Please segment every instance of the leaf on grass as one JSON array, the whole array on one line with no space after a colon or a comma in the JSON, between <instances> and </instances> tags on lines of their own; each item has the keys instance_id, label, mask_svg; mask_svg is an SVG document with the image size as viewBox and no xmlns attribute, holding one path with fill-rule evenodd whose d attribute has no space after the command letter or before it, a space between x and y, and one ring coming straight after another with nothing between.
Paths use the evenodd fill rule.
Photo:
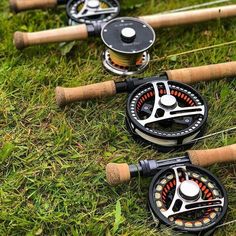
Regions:
<instances>
[{"instance_id":1,"label":"leaf on grass","mask_svg":"<svg viewBox=\"0 0 236 236\"><path fill-rule=\"evenodd\" d=\"M223 87L221 91L220 96L222 100L226 100L228 96L230 93L230 89L227 87Z\"/></svg>"},{"instance_id":2,"label":"leaf on grass","mask_svg":"<svg viewBox=\"0 0 236 236\"><path fill-rule=\"evenodd\" d=\"M62 55L64 56L68 54L69 52L70 54L70 52L74 46L75 45L75 41L67 43L66 43L61 46L60 49Z\"/></svg>"},{"instance_id":3,"label":"leaf on grass","mask_svg":"<svg viewBox=\"0 0 236 236\"><path fill-rule=\"evenodd\" d=\"M113 236L117 231L118 229L120 224L123 222L123 218L121 214L121 205L119 199L116 204L115 219L114 225L113 228Z\"/></svg>"},{"instance_id":4,"label":"leaf on grass","mask_svg":"<svg viewBox=\"0 0 236 236\"><path fill-rule=\"evenodd\" d=\"M176 62L177 60L177 56L175 55L171 57L170 60L171 61Z\"/></svg>"},{"instance_id":5,"label":"leaf on grass","mask_svg":"<svg viewBox=\"0 0 236 236\"><path fill-rule=\"evenodd\" d=\"M2 148L1 150L0 148L0 161L2 162L9 157L10 157L10 156L12 153L15 147L12 143L5 143Z\"/></svg>"}]
</instances>

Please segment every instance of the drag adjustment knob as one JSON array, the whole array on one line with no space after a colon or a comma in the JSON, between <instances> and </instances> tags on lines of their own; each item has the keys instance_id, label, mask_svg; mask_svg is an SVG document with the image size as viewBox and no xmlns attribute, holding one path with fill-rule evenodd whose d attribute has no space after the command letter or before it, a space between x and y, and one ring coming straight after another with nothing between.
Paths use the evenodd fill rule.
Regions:
<instances>
[{"instance_id":1,"label":"drag adjustment knob","mask_svg":"<svg viewBox=\"0 0 236 236\"><path fill-rule=\"evenodd\" d=\"M127 43L131 43L135 40L136 36L136 32L133 28L127 27L121 30L121 37L123 42Z\"/></svg>"},{"instance_id":2,"label":"drag adjustment knob","mask_svg":"<svg viewBox=\"0 0 236 236\"><path fill-rule=\"evenodd\" d=\"M170 95L165 95L161 97L160 102L161 105L167 108L175 108L177 105L177 100L174 96Z\"/></svg>"},{"instance_id":3,"label":"drag adjustment knob","mask_svg":"<svg viewBox=\"0 0 236 236\"><path fill-rule=\"evenodd\" d=\"M97 0L89 0L88 3L87 7L88 6L90 8L96 8L94 9L99 8L100 4L101 3Z\"/></svg>"},{"instance_id":4,"label":"drag adjustment knob","mask_svg":"<svg viewBox=\"0 0 236 236\"><path fill-rule=\"evenodd\" d=\"M182 195L180 196L186 200L193 201L194 201L198 200L200 196L200 188L197 183L191 180L187 180L183 182L182 182L179 188L179 194Z\"/></svg>"}]
</instances>

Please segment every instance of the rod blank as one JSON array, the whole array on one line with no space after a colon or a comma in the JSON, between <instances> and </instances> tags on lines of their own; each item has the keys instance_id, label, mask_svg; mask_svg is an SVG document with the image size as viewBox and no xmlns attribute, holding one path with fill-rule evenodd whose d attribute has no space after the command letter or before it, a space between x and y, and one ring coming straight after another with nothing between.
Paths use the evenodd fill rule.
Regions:
<instances>
[{"instance_id":1,"label":"rod blank","mask_svg":"<svg viewBox=\"0 0 236 236\"><path fill-rule=\"evenodd\" d=\"M217 19L221 19L235 16L236 14L236 5L230 5L228 6L222 6L211 8L195 10L179 12L176 13L158 14L148 16L144 16L138 17L142 20L151 25L155 29L159 28L176 26L183 25L198 23L211 20Z\"/></svg>"}]
</instances>

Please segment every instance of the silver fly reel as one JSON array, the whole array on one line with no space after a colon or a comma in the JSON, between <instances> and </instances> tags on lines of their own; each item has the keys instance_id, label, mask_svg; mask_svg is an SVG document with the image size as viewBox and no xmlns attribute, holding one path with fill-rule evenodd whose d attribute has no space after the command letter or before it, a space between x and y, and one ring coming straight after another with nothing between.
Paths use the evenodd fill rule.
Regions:
<instances>
[{"instance_id":1,"label":"silver fly reel","mask_svg":"<svg viewBox=\"0 0 236 236\"><path fill-rule=\"evenodd\" d=\"M69 25L73 25L82 23L87 24L96 24L101 25L101 24L109 21L114 18L119 14L120 10L120 6L118 1L116 0L70 0L67 4L67 13L69 20Z\"/></svg>"},{"instance_id":2,"label":"silver fly reel","mask_svg":"<svg viewBox=\"0 0 236 236\"><path fill-rule=\"evenodd\" d=\"M200 235L214 231L215 227L220 223L226 214L228 203L226 191L218 179L205 169L191 165L184 165L182 166L176 166L162 170L152 180L149 190L149 207L155 222L160 222L172 228L172 229L195 234Z\"/></svg>"},{"instance_id":3,"label":"silver fly reel","mask_svg":"<svg viewBox=\"0 0 236 236\"><path fill-rule=\"evenodd\" d=\"M131 93L128 99L127 106L127 112L126 120L128 129L136 140L155 146L162 151L169 151L173 149L182 147L190 142L194 139L202 135L204 126L205 126L207 120L208 112L206 104L204 100L198 92L188 85L173 81L161 80L153 80L153 81L140 86Z\"/></svg>"},{"instance_id":4,"label":"silver fly reel","mask_svg":"<svg viewBox=\"0 0 236 236\"><path fill-rule=\"evenodd\" d=\"M104 52L102 58L104 67L109 71L115 74L122 75L130 75L140 73L145 70L149 62L150 58L148 51L155 41L155 33L153 29L146 23L142 21L135 18L127 17L123 17L114 19L106 24L103 28L101 33L101 37L103 41L107 48Z\"/></svg>"}]
</instances>

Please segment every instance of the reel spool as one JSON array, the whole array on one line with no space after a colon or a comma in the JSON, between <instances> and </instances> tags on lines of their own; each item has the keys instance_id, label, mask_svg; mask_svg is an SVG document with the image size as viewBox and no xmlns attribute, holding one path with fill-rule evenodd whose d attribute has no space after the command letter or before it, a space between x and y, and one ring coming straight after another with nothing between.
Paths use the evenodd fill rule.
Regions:
<instances>
[{"instance_id":1,"label":"reel spool","mask_svg":"<svg viewBox=\"0 0 236 236\"><path fill-rule=\"evenodd\" d=\"M208 114L207 106L200 94L191 87L185 84L174 81L160 80L154 80L140 86L131 93L127 101L126 120L127 128L136 140L142 143L146 143L158 148L161 151L167 151L184 147L196 138L200 137L202 134L207 120Z\"/></svg>"},{"instance_id":2,"label":"reel spool","mask_svg":"<svg viewBox=\"0 0 236 236\"><path fill-rule=\"evenodd\" d=\"M68 1L66 9L69 20L69 25L74 25L83 23L86 24L95 24L93 23L99 24L107 22L114 18L119 14L120 10L120 6L118 1L116 0L70 0Z\"/></svg>"},{"instance_id":3,"label":"reel spool","mask_svg":"<svg viewBox=\"0 0 236 236\"><path fill-rule=\"evenodd\" d=\"M214 229L223 219L227 211L228 201L226 192L219 180L208 171L202 168L194 166L189 164L190 165L177 166L164 169L155 176L152 181L149 190L149 208L155 221L162 223L176 230L201 235L205 233L213 233Z\"/></svg>"},{"instance_id":4,"label":"reel spool","mask_svg":"<svg viewBox=\"0 0 236 236\"><path fill-rule=\"evenodd\" d=\"M114 19L106 24L103 28L101 33L101 37L103 41L107 48L103 54L103 65L107 70L119 75L131 75L137 73L141 73L147 66L150 60L149 54L147 51L153 44L155 41L155 33L153 29L146 23L142 21L135 18L127 17L120 18Z\"/></svg>"}]
</instances>

